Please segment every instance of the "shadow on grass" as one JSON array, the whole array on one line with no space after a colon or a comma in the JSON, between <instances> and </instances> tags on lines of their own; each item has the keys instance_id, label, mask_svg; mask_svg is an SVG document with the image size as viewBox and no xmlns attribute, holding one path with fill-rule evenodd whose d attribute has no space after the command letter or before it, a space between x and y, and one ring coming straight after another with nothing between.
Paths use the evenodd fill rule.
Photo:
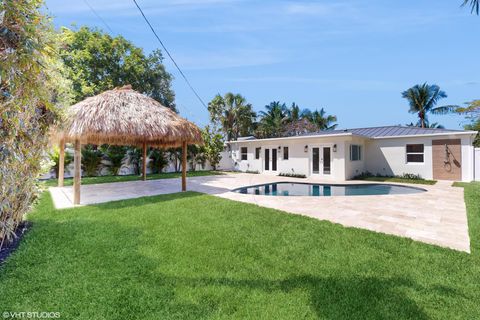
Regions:
<instances>
[{"instance_id":1,"label":"shadow on grass","mask_svg":"<svg viewBox=\"0 0 480 320\"><path fill-rule=\"evenodd\" d=\"M174 221L166 224L156 221L161 227L147 230L143 226L149 222L129 224L128 216L120 224L117 213L103 216L85 210L72 218L58 211L36 222L35 226L15 253L0 270L0 290L5 310L48 310L55 300L57 309L65 318L89 319L102 317L106 319L159 318L197 319L204 317L227 317L238 311L254 316L265 308L259 301L268 301L270 295L281 294L298 298L299 291L308 295L308 305L295 305L296 309L305 309L305 314L312 310L319 318L338 319L428 319L427 315L412 297L425 291L439 299L451 299L457 295L453 288L431 284L424 287L407 276L396 277L377 275L368 276L352 274L352 270L338 266L327 275L305 273L298 270L288 270L292 275L287 277L282 267L272 267L252 279L243 277L236 279L235 271L253 267L243 262L233 265L221 265L216 259L216 243L211 243L209 256L198 256L194 246L184 245L190 238L176 231L182 226ZM98 205L99 211L130 208L136 206L201 196L201 193L188 192L144 198L120 201ZM284 306L280 304L271 309L281 312ZM152 234L161 230L163 234L152 239ZM216 270L230 270L227 275ZM204 270L207 262L207 272L197 271Z\"/></svg>"},{"instance_id":2,"label":"shadow on grass","mask_svg":"<svg viewBox=\"0 0 480 320\"><path fill-rule=\"evenodd\" d=\"M426 315L413 299L409 298L406 292L423 289L407 277L382 278L373 276L323 276L299 273L293 276L273 280L260 277L253 279L236 279L232 277L215 277L197 272L197 276L189 277L167 275L159 271L164 265L177 260L180 267L178 274L192 273L202 261L215 260L215 244L210 258L196 259L194 252L190 257L181 256L177 257L174 250L161 253L155 259L145 255L145 251L152 252L155 242L151 242L142 228L125 226L110 219L107 223L80 218L60 223L50 219L39 222L35 231L28 235L28 247L22 245L12 261L7 261L6 269L0 268L0 289L9 297L21 296L29 304L20 306L26 310L47 308L52 301L58 301L57 310L67 318L75 316L84 320L95 316L107 319L130 318L164 318L195 319L212 316L233 316L225 310L239 310L255 316L255 312L261 313L265 306L261 306L262 299L269 300L268 296L276 294L297 295L298 291L307 293L309 305L296 305L296 309L313 310L318 317L332 319L428 319ZM449 297L455 293L445 287L436 288L432 286L427 290L435 290L438 295ZM148 203L157 203L169 200L162 197L148 197ZM7 310L12 302L18 308L17 300L5 301ZM182 199L199 195L194 193L182 194ZM283 305L277 305L277 311L284 316L290 316L283 314ZM252 266L235 265L235 269L241 270ZM186 258L191 259L191 266L184 267ZM114 207L125 208L124 204L117 202ZM270 269L269 276L275 271ZM49 250L45 255L42 250ZM39 285L43 290L36 290ZM13 278L13 282L6 279Z\"/></svg>"},{"instance_id":3,"label":"shadow on grass","mask_svg":"<svg viewBox=\"0 0 480 320\"><path fill-rule=\"evenodd\" d=\"M144 205L155 204L175 200L193 198L206 195L205 194L193 191L189 191L185 192L180 192L176 193L164 194L153 196L148 196L136 198L121 200L89 205L80 208L86 208L91 207L100 209L105 210L115 210L133 207L138 207ZM78 208L73 208L68 210L74 210Z\"/></svg>"}]
</instances>

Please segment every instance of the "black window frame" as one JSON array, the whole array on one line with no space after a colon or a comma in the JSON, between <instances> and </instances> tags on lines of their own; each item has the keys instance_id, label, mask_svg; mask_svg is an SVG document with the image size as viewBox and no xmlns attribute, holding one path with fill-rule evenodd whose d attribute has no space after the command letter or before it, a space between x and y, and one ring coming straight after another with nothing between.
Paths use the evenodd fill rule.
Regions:
<instances>
[{"instance_id":1,"label":"black window frame","mask_svg":"<svg viewBox=\"0 0 480 320\"><path fill-rule=\"evenodd\" d=\"M256 160L260 159L261 149L261 147L256 147L255 150L255 158Z\"/></svg>"},{"instance_id":2,"label":"black window frame","mask_svg":"<svg viewBox=\"0 0 480 320\"><path fill-rule=\"evenodd\" d=\"M425 161L425 145L423 144L406 144L405 151L405 159L407 164L415 164L424 163Z\"/></svg>"},{"instance_id":3,"label":"black window frame","mask_svg":"<svg viewBox=\"0 0 480 320\"><path fill-rule=\"evenodd\" d=\"M289 158L289 148L288 146L284 146L283 149L283 158L284 160L288 160Z\"/></svg>"},{"instance_id":4,"label":"black window frame","mask_svg":"<svg viewBox=\"0 0 480 320\"><path fill-rule=\"evenodd\" d=\"M351 144L350 147L350 161L362 161L363 154L363 149L362 145L356 144ZM357 154L358 158L356 159L354 159L353 154L354 156L353 150L354 148L358 148L357 151L358 151Z\"/></svg>"},{"instance_id":5,"label":"black window frame","mask_svg":"<svg viewBox=\"0 0 480 320\"><path fill-rule=\"evenodd\" d=\"M248 147L241 147L240 151L241 155L241 159L242 161L244 160L248 160Z\"/></svg>"}]
</instances>

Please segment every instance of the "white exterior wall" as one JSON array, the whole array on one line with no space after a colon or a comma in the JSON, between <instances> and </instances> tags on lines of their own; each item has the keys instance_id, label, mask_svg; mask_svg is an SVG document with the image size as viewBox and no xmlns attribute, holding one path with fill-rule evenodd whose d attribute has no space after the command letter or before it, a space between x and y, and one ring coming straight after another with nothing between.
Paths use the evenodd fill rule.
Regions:
<instances>
[{"instance_id":1,"label":"white exterior wall","mask_svg":"<svg viewBox=\"0 0 480 320\"><path fill-rule=\"evenodd\" d=\"M432 137L410 137L408 138L395 138L370 140L367 142L366 155L366 170L374 174L389 175L400 175L407 173L417 174L426 179L433 179L432 156ZM406 158L406 144L424 144L424 163L407 163Z\"/></svg>"},{"instance_id":2,"label":"white exterior wall","mask_svg":"<svg viewBox=\"0 0 480 320\"><path fill-rule=\"evenodd\" d=\"M366 171L366 157L367 149L366 147L367 139L355 137L350 141L345 142L345 171L346 179L351 179L360 174ZM356 145L360 145L362 150L361 153L361 160L355 161L350 161L350 147L352 144Z\"/></svg>"},{"instance_id":3,"label":"white exterior wall","mask_svg":"<svg viewBox=\"0 0 480 320\"><path fill-rule=\"evenodd\" d=\"M417 174L426 179L433 179L432 140L443 139L457 139L461 138L462 162L462 181L468 182L473 180L473 149L471 136L465 136L461 137L452 135L444 135L440 136L418 137L378 139L372 139L367 141L366 156L366 170L374 174L391 175L401 175L405 173ZM407 163L406 158L406 144L424 144L424 163Z\"/></svg>"},{"instance_id":4,"label":"white exterior wall","mask_svg":"<svg viewBox=\"0 0 480 320\"><path fill-rule=\"evenodd\" d=\"M480 148L475 148L474 151L474 180L476 181L480 181Z\"/></svg>"},{"instance_id":5,"label":"white exterior wall","mask_svg":"<svg viewBox=\"0 0 480 320\"><path fill-rule=\"evenodd\" d=\"M474 174L475 170L474 165L475 167L475 163L474 154L475 150L473 146L473 137L471 136L461 138L462 168L462 181L467 182L474 181L475 179Z\"/></svg>"},{"instance_id":6,"label":"white exterior wall","mask_svg":"<svg viewBox=\"0 0 480 320\"><path fill-rule=\"evenodd\" d=\"M317 177L316 175L312 176L312 147L327 146L332 147L331 175L317 175L320 180L332 180L341 181L346 179L345 171L346 163L346 141L352 140L352 136L342 137L325 137L286 139L270 140L264 141L260 140L242 141L231 142L232 165L235 170L244 171L257 171L264 174L275 175L282 173L288 173L303 174L307 176ZM264 165L264 161L265 149L277 149L277 171L265 170ZM241 160L241 147L247 147L247 160ZM289 156L288 160L283 159L283 147L289 147ZM255 159L255 148L261 147L260 159ZM333 147L336 143L336 152L333 152ZM304 151L307 146L307 152Z\"/></svg>"}]
</instances>

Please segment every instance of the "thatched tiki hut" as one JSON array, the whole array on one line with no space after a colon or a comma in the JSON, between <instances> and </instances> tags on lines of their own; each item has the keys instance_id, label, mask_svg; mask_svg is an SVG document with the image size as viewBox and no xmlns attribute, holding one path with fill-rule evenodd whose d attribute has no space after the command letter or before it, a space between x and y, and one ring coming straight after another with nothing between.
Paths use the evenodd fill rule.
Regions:
<instances>
[{"instance_id":1,"label":"thatched tiki hut","mask_svg":"<svg viewBox=\"0 0 480 320\"><path fill-rule=\"evenodd\" d=\"M64 168L64 147L66 142L74 143L75 147L74 158L74 204L80 204L81 160L81 144L92 144L99 145L104 144L141 146L143 150L143 180L146 180L146 154L148 146L159 147L175 147L182 146L183 150L182 167L182 191L186 191L186 157L188 144L202 144L201 131L197 126L181 117L155 100L135 91L129 86L107 91L78 103L69 108L66 121L56 131L54 136L60 145L59 186L63 186Z\"/></svg>"}]
</instances>

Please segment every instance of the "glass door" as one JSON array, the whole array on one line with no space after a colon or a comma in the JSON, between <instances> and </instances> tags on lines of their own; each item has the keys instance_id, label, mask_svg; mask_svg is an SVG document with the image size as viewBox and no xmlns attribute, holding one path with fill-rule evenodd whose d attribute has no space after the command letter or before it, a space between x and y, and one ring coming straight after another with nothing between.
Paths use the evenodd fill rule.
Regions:
<instances>
[{"instance_id":1,"label":"glass door","mask_svg":"<svg viewBox=\"0 0 480 320\"><path fill-rule=\"evenodd\" d=\"M331 151L331 146L320 146L318 147L314 147L311 149L312 153L312 159L311 157L312 165L312 175L324 175L326 176L331 175L331 164L332 160Z\"/></svg>"},{"instance_id":2,"label":"glass door","mask_svg":"<svg viewBox=\"0 0 480 320\"><path fill-rule=\"evenodd\" d=\"M331 148L329 147L323 147L323 160L322 158L323 174L326 175L330 175L331 173Z\"/></svg>"},{"instance_id":3,"label":"glass door","mask_svg":"<svg viewBox=\"0 0 480 320\"><path fill-rule=\"evenodd\" d=\"M312 150L312 173L315 174L319 174L320 162L320 155L319 150L321 150L317 147L314 147Z\"/></svg>"},{"instance_id":4,"label":"glass door","mask_svg":"<svg viewBox=\"0 0 480 320\"><path fill-rule=\"evenodd\" d=\"M270 158L270 149L265 149L264 166L264 170L268 171L269 170Z\"/></svg>"},{"instance_id":5,"label":"glass door","mask_svg":"<svg viewBox=\"0 0 480 320\"><path fill-rule=\"evenodd\" d=\"M272 149L272 171L277 171L277 149Z\"/></svg>"}]
</instances>

